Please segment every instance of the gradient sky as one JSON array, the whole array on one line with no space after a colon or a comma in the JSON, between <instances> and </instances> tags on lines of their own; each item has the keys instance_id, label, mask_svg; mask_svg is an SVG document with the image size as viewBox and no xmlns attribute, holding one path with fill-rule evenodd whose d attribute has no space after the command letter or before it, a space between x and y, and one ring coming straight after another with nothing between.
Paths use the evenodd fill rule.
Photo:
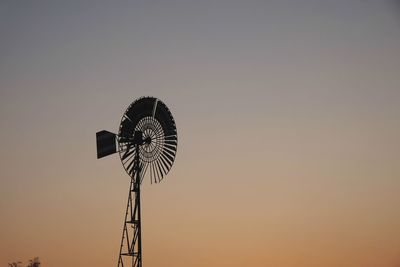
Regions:
<instances>
[{"instance_id":1,"label":"gradient sky","mask_svg":"<svg viewBox=\"0 0 400 267\"><path fill-rule=\"evenodd\" d=\"M116 131L123 112L133 100L143 95L157 96L169 106L177 123L179 139L177 158L171 171L160 185L143 184L143 261L145 266L206 267L400 267L400 5L398 1L313 0L291 1L182 0L108 1L7 1L0 2L0 266L6 266L8 262L40 257L44 267L114 267L117 262L129 181L117 155L96 160L95 132L104 129Z\"/></svg>"}]
</instances>

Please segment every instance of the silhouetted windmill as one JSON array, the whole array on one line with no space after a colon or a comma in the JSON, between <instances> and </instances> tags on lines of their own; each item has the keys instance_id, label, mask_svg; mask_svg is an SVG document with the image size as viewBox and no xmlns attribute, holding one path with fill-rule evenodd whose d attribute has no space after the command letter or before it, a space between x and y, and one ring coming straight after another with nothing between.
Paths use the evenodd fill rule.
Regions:
<instances>
[{"instance_id":1,"label":"silhouetted windmill","mask_svg":"<svg viewBox=\"0 0 400 267\"><path fill-rule=\"evenodd\" d=\"M123 166L131 178L130 186L123 230L118 263L118 266L125 266L142 267L141 221L140 199L140 186L146 173L149 173L150 182L159 183L169 171L174 161L177 149L177 132L175 122L167 106L161 101L153 97L142 97L133 102L127 109L122 118L120 123L118 135L104 130L96 133L97 149L97 158L101 158L114 153L119 152L120 158Z\"/></svg>"}]
</instances>

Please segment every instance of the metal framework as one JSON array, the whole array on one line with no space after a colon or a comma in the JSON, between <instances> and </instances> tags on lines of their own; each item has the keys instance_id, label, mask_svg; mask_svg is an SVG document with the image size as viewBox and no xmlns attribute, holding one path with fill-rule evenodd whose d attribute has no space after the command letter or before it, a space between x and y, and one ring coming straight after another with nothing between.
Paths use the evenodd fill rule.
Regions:
<instances>
[{"instance_id":1,"label":"metal framework","mask_svg":"<svg viewBox=\"0 0 400 267\"><path fill-rule=\"evenodd\" d=\"M141 181L140 174L139 148L139 144L136 144L134 163L135 178L131 178L131 182L129 191L125 217L121 243L118 263L118 267L132 266L133 267L142 267L142 253L141 230L141 220L140 197L140 185Z\"/></svg>"},{"instance_id":2,"label":"metal framework","mask_svg":"<svg viewBox=\"0 0 400 267\"><path fill-rule=\"evenodd\" d=\"M167 106L160 100L154 97L141 97L130 104L121 119L119 129L117 134L103 130L96 133L97 158L102 158L118 152L123 167L131 179L123 229L118 260L118 267L142 267L141 217L141 200L140 185L148 169L150 183L159 183L170 170L174 162L176 154L178 142L176 125L173 117Z\"/></svg>"}]
</instances>

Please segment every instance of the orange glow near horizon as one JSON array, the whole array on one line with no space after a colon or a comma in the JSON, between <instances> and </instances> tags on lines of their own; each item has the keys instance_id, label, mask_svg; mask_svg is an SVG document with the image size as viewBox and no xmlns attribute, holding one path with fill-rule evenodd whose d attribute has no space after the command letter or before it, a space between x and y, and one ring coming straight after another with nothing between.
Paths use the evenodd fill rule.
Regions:
<instances>
[{"instance_id":1,"label":"orange glow near horizon","mask_svg":"<svg viewBox=\"0 0 400 267\"><path fill-rule=\"evenodd\" d=\"M400 140L400 98L399 61L400 35L398 7L389 2L335 1L331 3L309 0L300 5L283 1L174 1L110 3L101 1L96 4L61 2L20 4L14 1L0 3L3 42L0 48L0 171L0 267L21 260L24 267L29 259L39 256L43 267L105 267L117 265L129 180L117 155L96 160L95 133L103 129L116 132L123 112L133 100L144 95L157 96L170 108L178 128L178 148L176 160L169 174L160 184L150 185L148 178L142 185L143 263L145 267L393 267L400 266Z\"/></svg>"}]
</instances>

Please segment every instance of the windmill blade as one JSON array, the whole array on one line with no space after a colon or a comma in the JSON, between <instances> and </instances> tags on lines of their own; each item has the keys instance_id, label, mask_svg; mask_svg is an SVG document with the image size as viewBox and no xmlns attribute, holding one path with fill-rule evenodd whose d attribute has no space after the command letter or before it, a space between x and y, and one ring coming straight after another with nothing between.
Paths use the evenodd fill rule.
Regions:
<instances>
[{"instance_id":1,"label":"windmill blade","mask_svg":"<svg viewBox=\"0 0 400 267\"><path fill-rule=\"evenodd\" d=\"M159 183L163 178L163 172L161 168L158 160L156 161L155 161L158 168L159 176Z\"/></svg>"},{"instance_id":2,"label":"windmill blade","mask_svg":"<svg viewBox=\"0 0 400 267\"><path fill-rule=\"evenodd\" d=\"M164 158L161 156L160 158L160 162L164 167L166 171L165 170L165 175L168 173L170 168Z\"/></svg>"},{"instance_id":3,"label":"windmill blade","mask_svg":"<svg viewBox=\"0 0 400 267\"><path fill-rule=\"evenodd\" d=\"M167 162L168 166L169 169L171 167L173 163L173 159L168 155L166 154L162 154L162 155L161 157Z\"/></svg>"},{"instance_id":4,"label":"windmill blade","mask_svg":"<svg viewBox=\"0 0 400 267\"><path fill-rule=\"evenodd\" d=\"M141 168L141 172L140 174L141 178L141 182L143 181L145 174L149 165L148 163L143 163L144 167Z\"/></svg>"},{"instance_id":5,"label":"windmill blade","mask_svg":"<svg viewBox=\"0 0 400 267\"><path fill-rule=\"evenodd\" d=\"M130 171L134 169L133 166L134 168L133 164L134 166L135 161L132 159L128 165L127 164L126 169Z\"/></svg>"},{"instance_id":6,"label":"windmill blade","mask_svg":"<svg viewBox=\"0 0 400 267\"><path fill-rule=\"evenodd\" d=\"M124 152L121 157L121 160L124 160L130 156L135 152L135 148L130 144L128 146L127 144L127 148L124 151Z\"/></svg>"}]
</instances>

